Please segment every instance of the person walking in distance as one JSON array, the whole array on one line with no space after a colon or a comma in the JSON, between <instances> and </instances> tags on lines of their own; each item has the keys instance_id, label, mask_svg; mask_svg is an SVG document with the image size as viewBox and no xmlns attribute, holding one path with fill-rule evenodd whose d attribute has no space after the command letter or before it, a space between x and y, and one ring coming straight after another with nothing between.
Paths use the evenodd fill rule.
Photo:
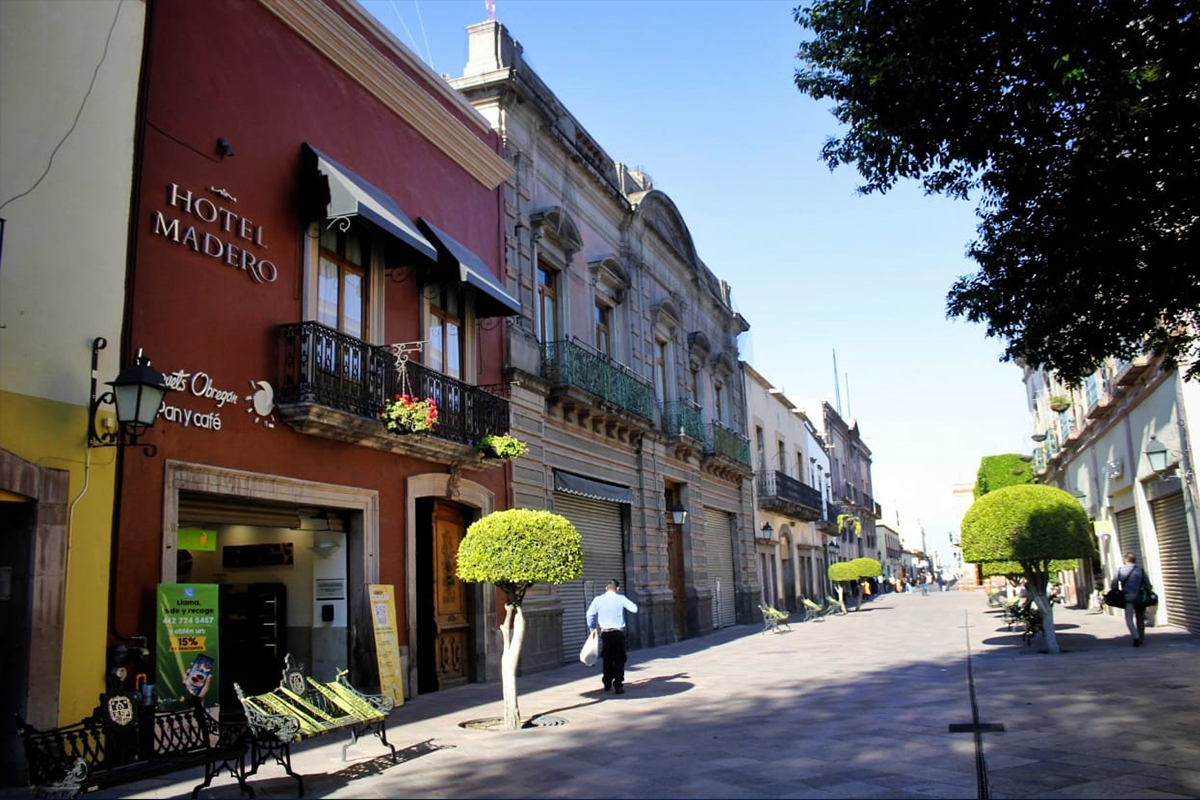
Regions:
<instances>
[{"instance_id":1,"label":"person walking in distance","mask_svg":"<svg viewBox=\"0 0 1200 800\"><path fill-rule=\"evenodd\" d=\"M599 629L600 643L600 655L603 665L603 686L605 691L614 691L618 694L624 694L624 668L627 658L627 646L625 612L637 613L639 607L620 592L620 582L615 578L607 583L605 592L595 597L587 609L586 618L589 631Z\"/></svg>"},{"instance_id":2,"label":"person walking in distance","mask_svg":"<svg viewBox=\"0 0 1200 800\"><path fill-rule=\"evenodd\" d=\"M1133 647L1139 647L1144 643L1145 607L1138 602L1141 589L1145 580L1144 570L1136 564L1136 556L1132 553L1126 553L1124 558L1125 562L1119 569L1112 582L1112 588L1119 588L1125 597L1125 620L1129 631L1133 639Z\"/></svg>"}]
</instances>

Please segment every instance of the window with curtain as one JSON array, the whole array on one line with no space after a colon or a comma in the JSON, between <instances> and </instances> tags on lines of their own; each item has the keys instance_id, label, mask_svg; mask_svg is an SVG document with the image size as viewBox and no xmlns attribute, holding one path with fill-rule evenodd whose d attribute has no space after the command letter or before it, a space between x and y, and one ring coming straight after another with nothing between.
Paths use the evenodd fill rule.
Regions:
<instances>
[{"instance_id":1,"label":"window with curtain","mask_svg":"<svg viewBox=\"0 0 1200 800\"><path fill-rule=\"evenodd\" d=\"M463 364L463 312L464 302L462 288L458 285L445 284L434 287L426 287L426 295L429 299L428 328L426 338L428 343L424 360L425 364L447 376L461 380ZM429 297L430 291L436 291L433 297Z\"/></svg>"},{"instance_id":2,"label":"window with curtain","mask_svg":"<svg viewBox=\"0 0 1200 800\"><path fill-rule=\"evenodd\" d=\"M540 334L542 343L552 342L558 339L557 314L557 301L559 273L539 265L537 273L538 277L538 303Z\"/></svg>"},{"instance_id":3,"label":"window with curtain","mask_svg":"<svg viewBox=\"0 0 1200 800\"><path fill-rule=\"evenodd\" d=\"M323 230L320 237L320 248L318 269L317 312L319 322L356 338L365 339L367 335L367 275L370 262L370 240L362 228L352 224L345 232L336 227Z\"/></svg>"},{"instance_id":4,"label":"window with curtain","mask_svg":"<svg viewBox=\"0 0 1200 800\"><path fill-rule=\"evenodd\" d=\"M612 308L597 300L594 307L595 339L595 346L597 351L608 358L612 358L611 327Z\"/></svg>"}]
</instances>

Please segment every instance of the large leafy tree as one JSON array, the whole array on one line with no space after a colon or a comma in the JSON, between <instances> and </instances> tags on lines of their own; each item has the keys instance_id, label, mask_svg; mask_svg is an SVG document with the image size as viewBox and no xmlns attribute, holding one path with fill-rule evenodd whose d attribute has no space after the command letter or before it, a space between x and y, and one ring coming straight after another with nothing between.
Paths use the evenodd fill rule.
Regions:
<instances>
[{"instance_id":1,"label":"large leafy tree","mask_svg":"<svg viewBox=\"0 0 1200 800\"><path fill-rule=\"evenodd\" d=\"M560 584L577 579L582 572L583 556L580 534L569 520L552 512L526 509L510 509L489 514L470 525L457 553L457 576L464 581L492 583L506 594L505 617L501 625L503 648L501 659L502 691L504 702L504 727L509 731L522 726L517 695L516 676L525 629L522 606L526 591L537 582Z\"/></svg>"},{"instance_id":2,"label":"large leafy tree","mask_svg":"<svg viewBox=\"0 0 1200 800\"><path fill-rule=\"evenodd\" d=\"M1053 617L1053 609L1047 598L1048 585L1059 560L1089 557L1094 553L1090 523L1083 509L1073 496L1059 489L1045 485L1028 484L1004 487L987 493L973 503L961 522L963 559L973 563L1000 562L1018 562L1030 596L1042 615L1048 652L1059 652Z\"/></svg>"},{"instance_id":3,"label":"large leafy tree","mask_svg":"<svg viewBox=\"0 0 1200 800\"><path fill-rule=\"evenodd\" d=\"M928 193L978 198L978 237L968 248L980 271L959 279L949 291L947 313L986 324L988 334L1006 340L1005 357L1050 369L1071 380L1087 374L1107 355L1131 356L1147 345L1174 360L1196 355L1200 281L1200 19L1195 0L816 0L793 15L813 36L799 46L796 86L814 98L833 100L833 114L845 126L821 152L830 168L852 163L864 178L861 192L886 192L902 179L919 179Z\"/></svg>"}]
</instances>

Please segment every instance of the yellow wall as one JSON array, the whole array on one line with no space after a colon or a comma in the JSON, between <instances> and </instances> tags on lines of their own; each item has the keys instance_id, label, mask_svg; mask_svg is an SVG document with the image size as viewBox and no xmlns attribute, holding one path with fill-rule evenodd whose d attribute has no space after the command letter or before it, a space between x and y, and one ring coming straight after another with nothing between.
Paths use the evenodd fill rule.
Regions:
<instances>
[{"instance_id":1,"label":"yellow wall","mask_svg":"<svg viewBox=\"0 0 1200 800\"><path fill-rule=\"evenodd\" d=\"M63 654L60 690L59 725L74 722L92 712L104 687L107 641L108 586L116 448L86 448L87 408L10 392L0 392L0 447L38 466L70 471L70 488L66 534L68 538ZM85 481L85 456L90 458L86 492L80 497ZM69 504L77 499L72 512Z\"/></svg>"}]
</instances>

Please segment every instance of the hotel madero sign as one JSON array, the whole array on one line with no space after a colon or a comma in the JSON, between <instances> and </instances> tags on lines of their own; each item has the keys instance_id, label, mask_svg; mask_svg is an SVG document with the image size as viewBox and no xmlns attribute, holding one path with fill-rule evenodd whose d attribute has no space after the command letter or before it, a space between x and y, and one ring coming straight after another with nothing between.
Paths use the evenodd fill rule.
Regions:
<instances>
[{"instance_id":1,"label":"hotel madero sign","mask_svg":"<svg viewBox=\"0 0 1200 800\"><path fill-rule=\"evenodd\" d=\"M262 226L228 208L238 200L223 188L209 187L208 191L219 198L219 202L170 182L167 186L166 197L168 209L155 211L153 217L153 233L168 239L181 246L214 259L227 266L244 271L255 283L274 283L279 275L273 262L264 257L268 246L264 243Z\"/></svg>"}]
</instances>

